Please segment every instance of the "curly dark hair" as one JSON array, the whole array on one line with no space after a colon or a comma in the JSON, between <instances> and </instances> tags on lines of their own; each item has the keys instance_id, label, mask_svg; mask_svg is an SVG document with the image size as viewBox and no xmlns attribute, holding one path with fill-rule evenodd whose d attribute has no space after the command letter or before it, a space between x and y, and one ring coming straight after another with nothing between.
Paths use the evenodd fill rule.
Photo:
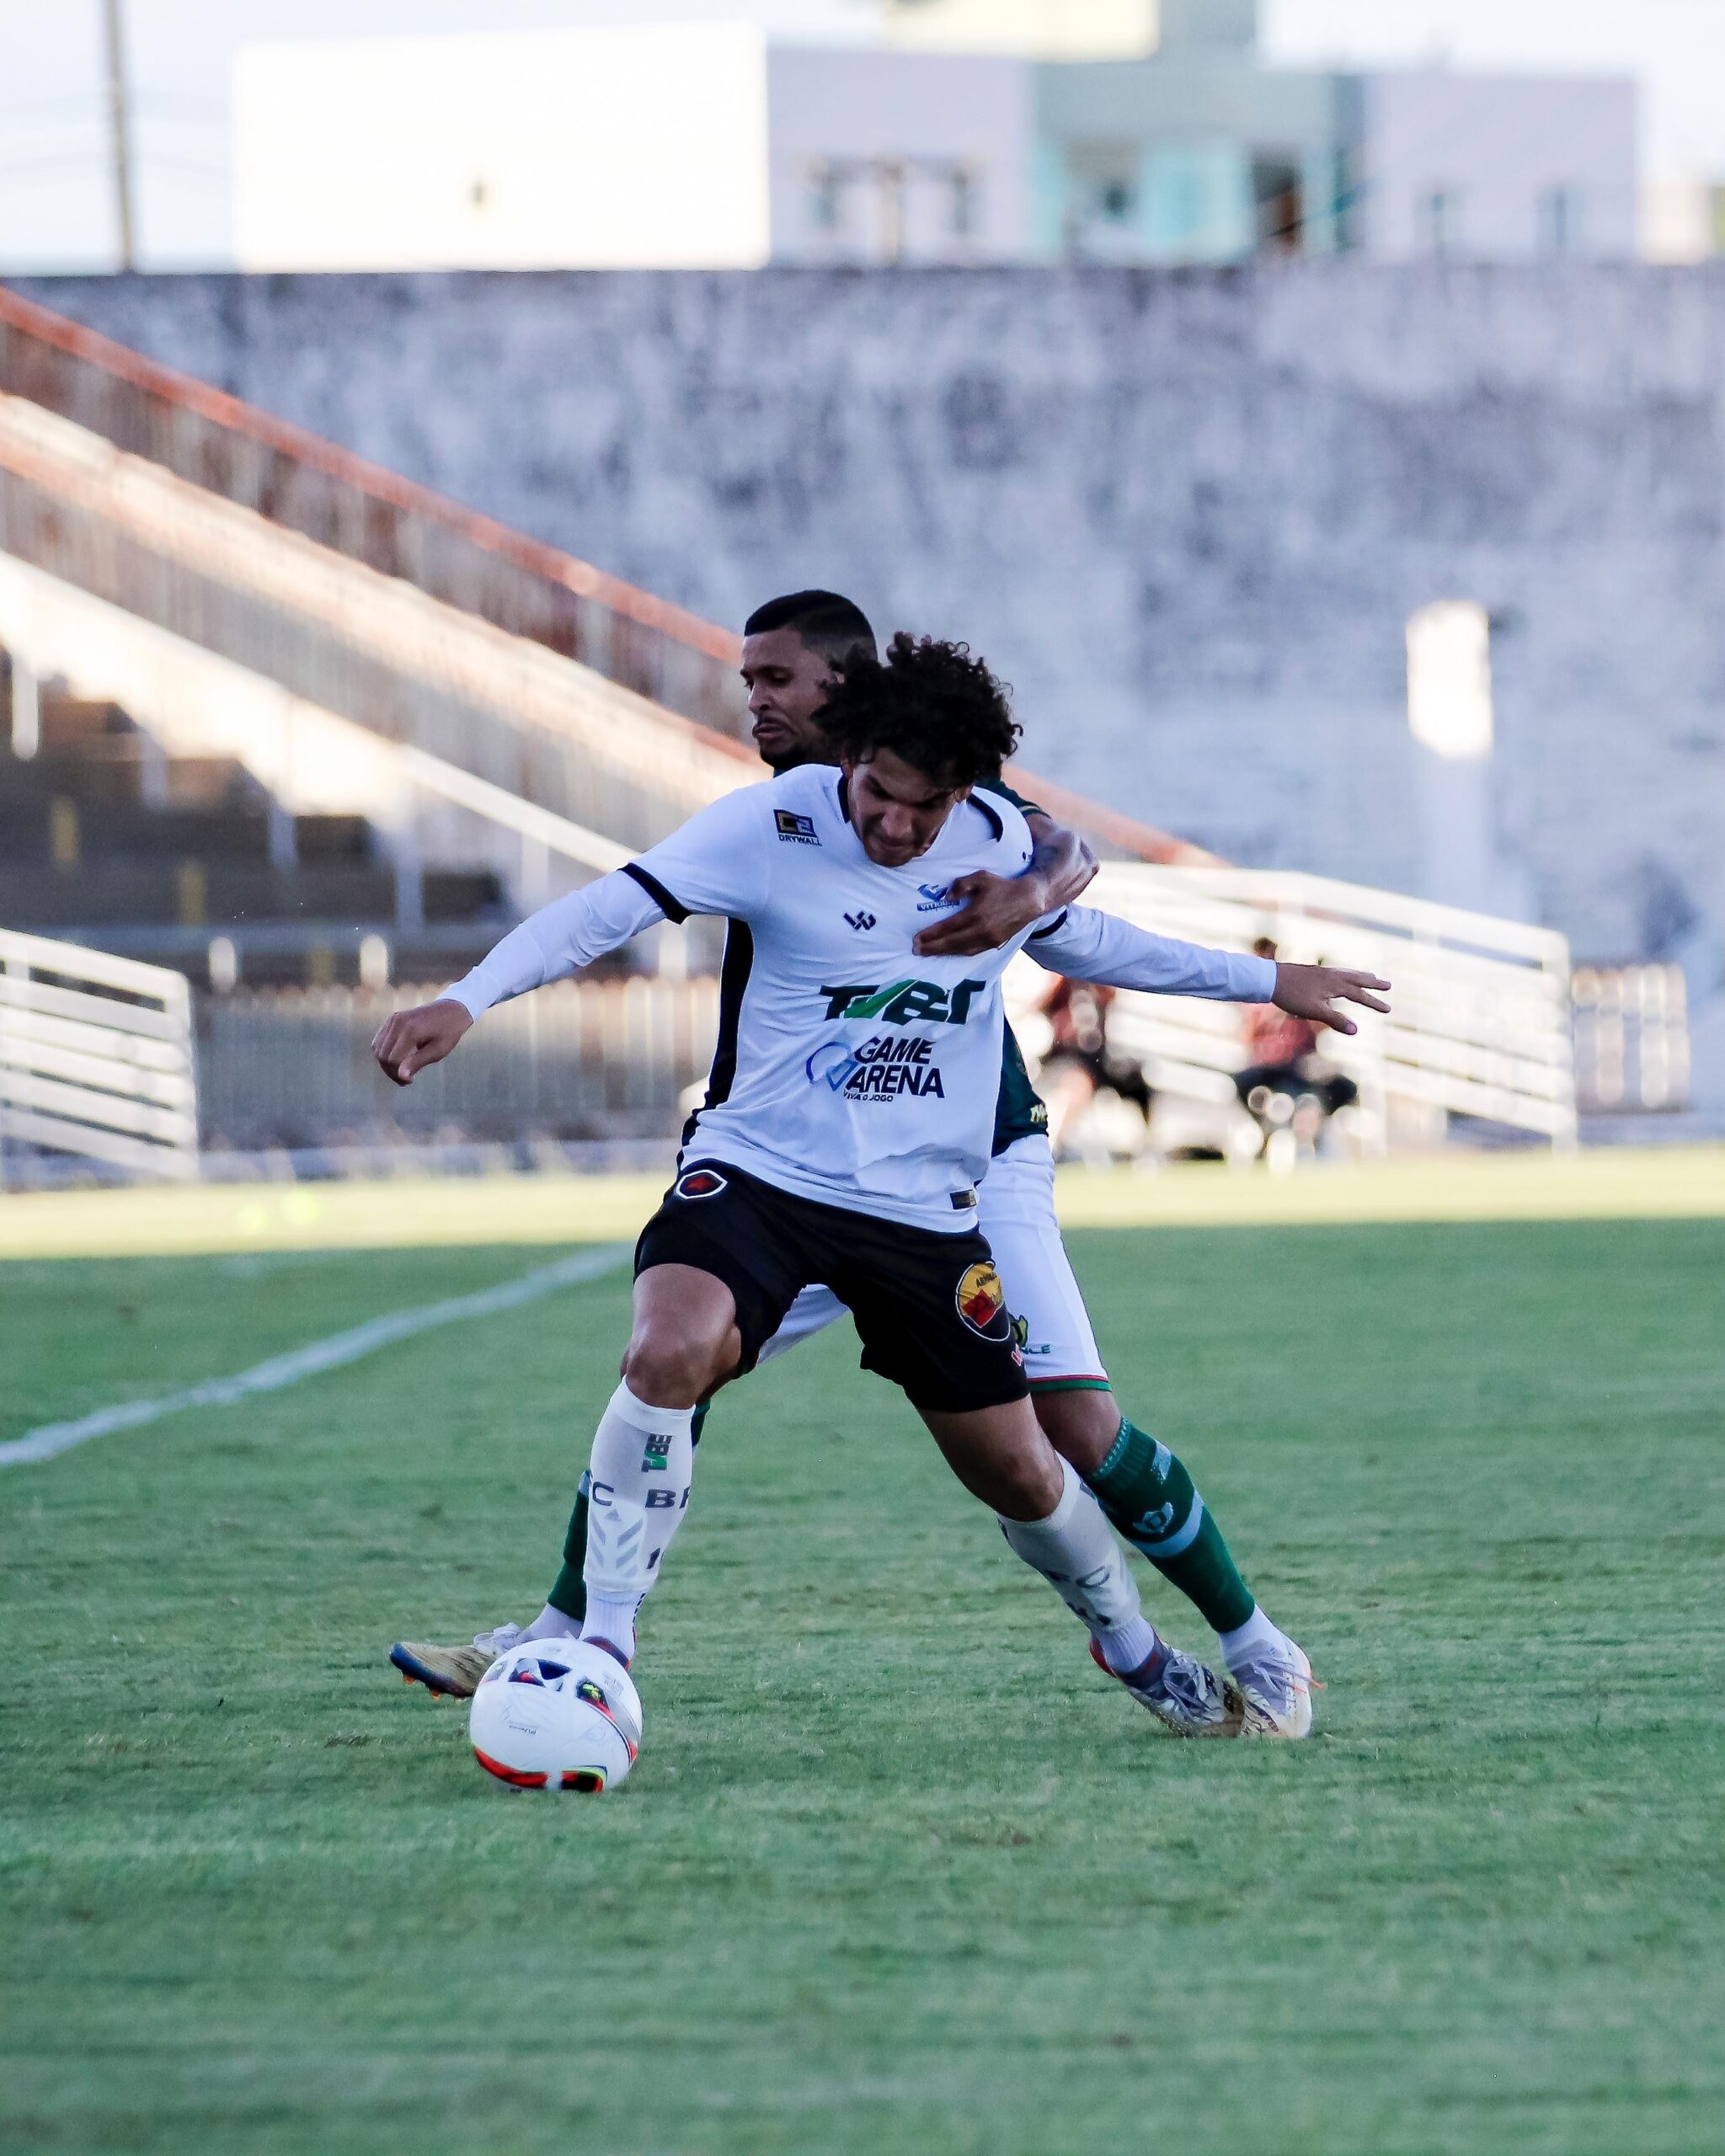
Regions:
<instances>
[{"instance_id":1,"label":"curly dark hair","mask_svg":"<svg viewBox=\"0 0 1725 2156\"><path fill-rule=\"evenodd\" d=\"M890 750L939 787L957 789L996 776L1018 744L1021 730L1012 717L1007 688L965 643L915 638L902 630L892 638L884 662L866 651L854 651L835 663L836 679L818 718L840 758L861 763L882 749Z\"/></svg>"}]
</instances>

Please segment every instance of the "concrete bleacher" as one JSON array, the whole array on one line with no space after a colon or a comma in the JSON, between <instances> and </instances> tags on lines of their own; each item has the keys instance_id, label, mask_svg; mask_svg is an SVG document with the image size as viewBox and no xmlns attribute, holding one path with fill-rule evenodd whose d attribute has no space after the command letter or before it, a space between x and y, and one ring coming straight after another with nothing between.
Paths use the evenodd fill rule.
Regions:
<instances>
[{"instance_id":1,"label":"concrete bleacher","mask_svg":"<svg viewBox=\"0 0 1725 2156\"><path fill-rule=\"evenodd\" d=\"M216 985L357 982L366 939L387 953L387 971L419 974L457 969L489 946L507 919L499 879L487 870L419 867L411 922L403 923L398 871L385 841L362 815L285 812L235 757L169 755L115 702L77 697L49 687L31 692L29 741L21 742L11 663L0 653L0 922L175 967L200 985L210 979L211 944L222 938Z\"/></svg>"}]
</instances>

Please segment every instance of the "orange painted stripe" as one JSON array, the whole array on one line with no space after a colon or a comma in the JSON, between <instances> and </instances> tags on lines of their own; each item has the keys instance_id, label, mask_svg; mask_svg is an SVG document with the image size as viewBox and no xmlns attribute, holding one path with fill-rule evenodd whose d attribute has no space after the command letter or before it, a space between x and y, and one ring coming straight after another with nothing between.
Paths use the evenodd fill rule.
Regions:
<instances>
[{"instance_id":1,"label":"orange painted stripe","mask_svg":"<svg viewBox=\"0 0 1725 2156\"><path fill-rule=\"evenodd\" d=\"M0 286L0 322L126 382L135 388L248 437L284 456L461 535L476 545L724 663L734 664L741 654L740 637L579 559L531 538L302 429L123 345Z\"/></svg>"}]
</instances>

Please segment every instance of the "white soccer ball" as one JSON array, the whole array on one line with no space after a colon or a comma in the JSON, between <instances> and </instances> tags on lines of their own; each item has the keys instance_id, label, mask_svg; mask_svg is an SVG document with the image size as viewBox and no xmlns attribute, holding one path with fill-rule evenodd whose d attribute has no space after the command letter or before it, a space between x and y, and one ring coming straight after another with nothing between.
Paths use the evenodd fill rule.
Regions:
<instances>
[{"instance_id":1,"label":"white soccer ball","mask_svg":"<svg viewBox=\"0 0 1725 2156\"><path fill-rule=\"evenodd\" d=\"M525 1641L492 1662L475 1690L469 1730L476 1758L489 1773L516 1788L597 1793L624 1782L638 1753L643 1714L637 1689L622 1663L603 1649L571 1637Z\"/></svg>"}]
</instances>

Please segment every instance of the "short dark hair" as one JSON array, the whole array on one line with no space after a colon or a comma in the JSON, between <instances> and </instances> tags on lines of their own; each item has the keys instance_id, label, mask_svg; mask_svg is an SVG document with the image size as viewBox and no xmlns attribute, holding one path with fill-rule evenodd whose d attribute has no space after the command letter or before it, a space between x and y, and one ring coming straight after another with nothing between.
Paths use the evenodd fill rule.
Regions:
<instances>
[{"instance_id":1,"label":"short dark hair","mask_svg":"<svg viewBox=\"0 0 1725 2156\"><path fill-rule=\"evenodd\" d=\"M796 631L804 646L837 660L858 648L873 658L878 652L875 633L867 616L855 603L838 593L820 590L809 590L775 598L756 610L744 624L745 637L788 628Z\"/></svg>"},{"instance_id":2,"label":"short dark hair","mask_svg":"<svg viewBox=\"0 0 1725 2156\"><path fill-rule=\"evenodd\" d=\"M856 653L837 663L837 678L820 714L820 723L841 759L861 763L882 749L890 750L940 787L956 789L997 775L1021 738L1004 686L964 643L915 638L901 631L892 638L884 663L869 653Z\"/></svg>"}]
</instances>

